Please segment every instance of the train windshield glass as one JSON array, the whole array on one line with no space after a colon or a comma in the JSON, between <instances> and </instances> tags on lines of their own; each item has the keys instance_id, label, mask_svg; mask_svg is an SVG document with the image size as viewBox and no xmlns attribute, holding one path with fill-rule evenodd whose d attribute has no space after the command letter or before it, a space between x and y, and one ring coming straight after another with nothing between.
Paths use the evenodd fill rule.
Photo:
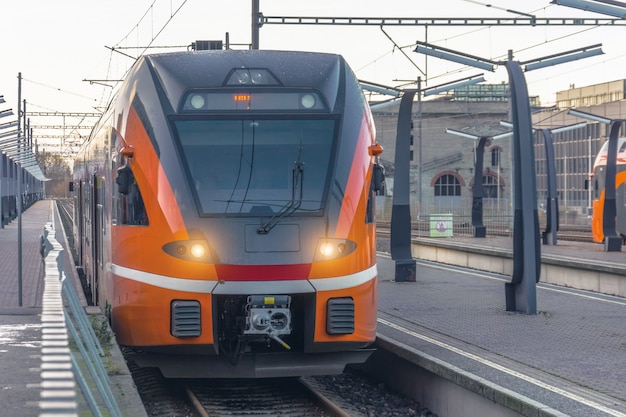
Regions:
<instances>
[{"instance_id":1,"label":"train windshield glass","mask_svg":"<svg viewBox=\"0 0 626 417\"><path fill-rule=\"evenodd\" d=\"M617 165L626 163L626 138L622 137L623 138L618 138L617 153ZM603 145L597 155L595 161L594 165L594 169L600 166L606 165L606 161L608 152L609 141L607 140Z\"/></svg>"},{"instance_id":2,"label":"train windshield glass","mask_svg":"<svg viewBox=\"0 0 626 417\"><path fill-rule=\"evenodd\" d=\"M328 181L337 120L329 119L303 119L275 120L263 119L215 120L175 120L175 127L185 161L189 178L202 214L210 215L225 214L237 214L257 216L271 216L289 209L290 213L310 213L322 210Z\"/></svg>"}]
</instances>

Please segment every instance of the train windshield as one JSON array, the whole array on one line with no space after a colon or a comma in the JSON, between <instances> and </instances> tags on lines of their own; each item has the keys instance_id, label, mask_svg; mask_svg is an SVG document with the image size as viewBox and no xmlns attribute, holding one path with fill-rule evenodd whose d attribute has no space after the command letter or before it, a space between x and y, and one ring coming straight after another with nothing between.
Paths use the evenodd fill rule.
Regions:
<instances>
[{"instance_id":1,"label":"train windshield","mask_svg":"<svg viewBox=\"0 0 626 417\"><path fill-rule=\"evenodd\" d=\"M626 138L622 137L618 138L617 153L617 165L626 163ZM594 165L594 169L599 166L606 165L606 160L608 152L609 141L607 140L603 145L597 155Z\"/></svg>"},{"instance_id":2,"label":"train windshield","mask_svg":"<svg viewBox=\"0 0 626 417\"><path fill-rule=\"evenodd\" d=\"M174 124L187 169L187 174L201 212L205 215L236 214L259 216L272 216L289 210L289 214L318 212L323 209L332 158L337 120L331 119L251 119L225 120L176 120Z\"/></svg>"}]
</instances>

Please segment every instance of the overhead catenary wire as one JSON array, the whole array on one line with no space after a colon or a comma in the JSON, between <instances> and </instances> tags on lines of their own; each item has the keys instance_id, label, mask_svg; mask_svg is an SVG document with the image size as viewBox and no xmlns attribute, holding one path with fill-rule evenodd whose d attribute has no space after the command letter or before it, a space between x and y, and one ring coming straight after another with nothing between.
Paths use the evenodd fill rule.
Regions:
<instances>
[{"instance_id":1,"label":"overhead catenary wire","mask_svg":"<svg viewBox=\"0 0 626 417\"><path fill-rule=\"evenodd\" d=\"M514 54L526 51L555 42L581 34L586 32L604 27L606 25L598 25L586 28L551 39L522 48L513 51ZM432 43L445 42L455 38L462 37L487 29L491 29L494 25L490 25L485 27L468 31L452 36L429 42ZM428 80L434 80L438 78L446 77L452 74L462 73L470 67L462 67L457 69L433 76L428 76ZM381 58L393 52L397 48L401 49L401 53L403 48L415 46L413 44L402 47L400 47L392 40L394 47L389 51L370 63L359 68L362 70L375 63ZM534 16L538 11L545 10L554 5L549 5L547 6L527 13L515 11L510 11L514 13ZM498 60L507 58L508 52L503 54L491 59ZM465 0L472 3L481 4L483 3L475 1ZM391 36L383 31L387 37L391 40ZM416 65L412 60L411 61L412 65ZM489 8L494 6L488 5Z\"/></svg>"},{"instance_id":2,"label":"overhead catenary wire","mask_svg":"<svg viewBox=\"0 0 626 417\"><path fill-rule=\"evenodd\" d=\"M139 27L147 16L153 12L155 4L160 0L153 0L153 1L142 16L134 26L130 29L126 35L111 47L107 47L110 49L109 61L107 71L107 79L111 78L113 52L121 53L118 49L130 49L131 47L126 45L122 45L135 31L138 35ZM131 59L136 60L146 52L150 47L151 49L153 43L188 1L186 0L182 0L181 4L174 10L172 7L172 0L170 0L170 15L166 22L161 27L155 35L154 32L154 21L151 22L151 38L147 45L143 46L136 46L131 48L138 49L143 49L136 57L126 54L122 54ZM109 91L107 95L103 88L100 103L108 102L113 97L114 91ZM127 67L120 79L124 79L133 65Z\"/></svg>"},{"instance_id":3,"label":"overhead catenary wire","mask_svg":"<svg viewBox=\"0 0 626 417\"><path fill-rule=\"evenodd\" d=\"M142 52L139 54L140 56L145 53L146 50L150 48L152 44L158 37L163 31L171 21L187 2L187 0L182 0L182 2L175 10L171 10L169 18L167 20L155 35L154 32L154 27L152 27L152 33L150 41L147 46L144 47ZM128 33L119 41L113 46L113 49L120 47L123 42L128 39L130 35L134 32L138 31L139 26L141 25L146 16L154 10L154 7L158 0L154 0L148 8L144 14ZM170 1L170 7L171 5L171 0ZM154 22L151 23L154 25Z\"/></svg>"}]
</instances>

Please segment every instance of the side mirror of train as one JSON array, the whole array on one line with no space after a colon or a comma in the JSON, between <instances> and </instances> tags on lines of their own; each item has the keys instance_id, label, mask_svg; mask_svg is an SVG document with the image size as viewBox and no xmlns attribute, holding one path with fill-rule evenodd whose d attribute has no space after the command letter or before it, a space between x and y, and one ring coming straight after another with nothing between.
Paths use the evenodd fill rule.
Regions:
<instances>
[{"instance_id":1,"label":"side mirror of train","mask_svg":"<svg viewBox=\"0 0 626 417\"><path fill-rule=\"evenodd\" d=\"M385 175L383 166L377 163L373 167L371 186L372 191L375 191L379 195L385 195Z\"/></svg>"},{"instance_id":2,"label":"side mirror of train","mask_svg":"<svg viewBox=\"0 0 626 417\"><path fill-rule=\"evenodd\" d=\"M132 177L132 172L129 166L125 164L125 166L118 168L116 172L116 177L115 181L118 186L118 193L126 195L129 193Z\"/></svg>"},{"instance_id":3,"label":"side mirror of train","mask_svg":"<svg viewBox=\"0 0 626 417\"><path fill-rule=\"evenodd\" d=\"M69 183L69 192L73 192L74 190L74 184L71 180Z\"/></svg>"}]
</instances>

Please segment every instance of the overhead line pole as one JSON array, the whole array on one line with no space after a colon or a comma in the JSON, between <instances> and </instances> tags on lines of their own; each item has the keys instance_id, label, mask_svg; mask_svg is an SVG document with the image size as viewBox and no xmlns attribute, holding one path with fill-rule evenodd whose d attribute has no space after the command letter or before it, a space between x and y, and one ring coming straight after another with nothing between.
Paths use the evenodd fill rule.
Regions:
<instances>
[{"instance_id":1,"label":"overhead line pole","mask_svg":"<svg viewBox=\"0 0 626 417\"><path fill-rule=\"evenodd\" d=\"M251 49L255 50L259 50L259 29L262 25L262 21L263 17L259 10L260 6L259 5L259 0L252 0L252 14L251 18L252 24L251 32L252 34L251 45Z\"/></svg>"},{"instance_id":2,"label":"overhead line pole","mask_svg":"<svg viewBox=\"0 0 626 417\"><path fill-rule=\"evenodd\" d=\"M17 200L18 222L18 267L18 306L21 307L23 303L22 298L22 219L21 215L22 207L22 165L17 161L18 180L17 189L18 187ZM20 71L18 74L18 103L17 118L18 122L17 129L17 142L21 143L21 87L22 77Z\"/></svg>"}]
</instances>

